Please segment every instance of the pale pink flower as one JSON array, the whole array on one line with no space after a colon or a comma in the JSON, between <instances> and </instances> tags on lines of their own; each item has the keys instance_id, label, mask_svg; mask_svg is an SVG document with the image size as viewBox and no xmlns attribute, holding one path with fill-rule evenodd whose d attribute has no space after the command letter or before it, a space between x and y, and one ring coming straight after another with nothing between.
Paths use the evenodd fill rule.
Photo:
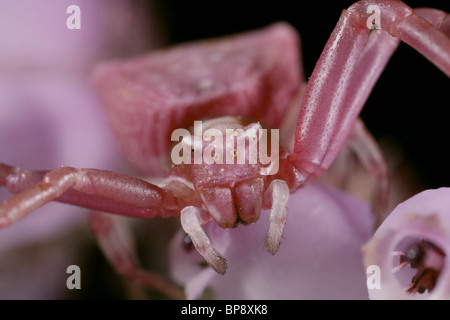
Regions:
<instances>
[{"instance_id":1,"label":"pale pink flower","mask_svg":"<svg viewBox=\"0 0 450 320\"><path fill-rule=\"evenodd\" d=\"M207 287L211 296L218 299L367 299L366 272L362 261L361 246L370 238L373 228L373 219L369 205L333 187L312 183L292 194L288 203L287 221L281 245L277 253L273 256L268 253L264 245L264 239L268 226L268 211L262 212L260 220L253 224L246 226L241 225L233 229L222 229L213 222L209 223L205 228L214 245L226 258L229 265L225 275L219 275L210 268L205 266L203 258L193 249L189 250L183 242L184 234L180 231L174 238L171 245L171 271L174 279L185 286L185 292L189 300L201 297Z\"/></svg>"},{"instance_id":2,"label":"pale pink flower","mask_svg":"<svg viewBox=\"0 0 450 320\"><path fill-rule=\"evenodd\" d=\"M364 248L364 260L366 266L377 266L379 270L379 280L374 278L369 291L370 299L450 299L448 250L450 245L450 188L441 188L439 189L423 191L397 206L379 228L371 240Z\"/></svg>"}]
</instances>

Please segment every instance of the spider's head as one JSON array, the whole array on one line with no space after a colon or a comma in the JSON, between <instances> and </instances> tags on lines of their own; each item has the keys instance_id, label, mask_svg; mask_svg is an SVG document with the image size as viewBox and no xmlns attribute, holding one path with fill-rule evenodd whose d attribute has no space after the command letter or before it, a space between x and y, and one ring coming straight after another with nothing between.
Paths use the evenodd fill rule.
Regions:
<instances>
[{"instance_id":1,"label":"spider's head","mask_svg":"<svg viewBox=\"0 0 450 320\"><path fill-rule=\"evenodd\" d=\"M265 128L258 122L252 122L240 117L221 117L205 121L196 121L189 134L184 136L179 144L175 145L172 151L172 156L182 154L181 161L173 166L184 178L192 183L194 189L198 191L205 206L220 226L226 228L235 226L238 222L249 223L258 220L266 184L271 181L266 177L278 173L279 161L279 138L278 130Z\"/></svg>"},{"instance_id":2,"label":"spider's head","mask_svg":"<svg viewBox=\"0 0 450 320\"><path fill-rule=\"evenodd\" d=\"M252 122L241 117L228 117L217 118L205 121L196 121L190 131L183 129L177 129L172 135L172 141L179 141L171 150L172 169L194 184L195 189L217 186L233 186L237 183L259 177L271 176L278 173L280 159L279 130L264 127L258 122Z\"/></svg>"}]
</instances>

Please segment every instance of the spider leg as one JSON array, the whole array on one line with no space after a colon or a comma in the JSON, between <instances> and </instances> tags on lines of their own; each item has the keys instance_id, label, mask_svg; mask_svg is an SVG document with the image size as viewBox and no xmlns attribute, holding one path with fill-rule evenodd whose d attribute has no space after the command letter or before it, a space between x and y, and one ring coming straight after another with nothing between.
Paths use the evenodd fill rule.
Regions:
<instances>
[{"instance_id":1,"label":"spider leg","mask_svg":"<svg viewBox=\"0 0 450 320\"><path fill-rule=\"evenodd\" d=\"M382 0L374 1L364 0L356 3L347 10L357 24L366 23L368 15L367 12L367 7L374 4L379 7L381 18L381 28L388 32L391 36L396 37L409 45L420 53L434 64L446 74L450 77L450 39L448 38L449 26L449 19L447 13L436 9L421 9L413 10L401 1L390 1Z\"/></svg>"},{"instance_id":2,"label":"spider leg","mask_svg":"<svg viewBox=\"0 0 450 320\"><path fill-rule=\"evenodd\" d=\"M344 190L349 190L350 193L357 194L368 201L372 203L372 209L375 219L375 227L377 228L385 218L388 212L388 203L389 181L387 164L383 154L378 145L360 118L357 118L349 135L344 145L327 173L318 178L328 184L334 185ZM365 185L361 189L361 183ZM354 170L361 168L362 170Z\"/></svg>"},{"instance_id":3,"label":"spider leg","mask_svg":"<svg viewBox=\"0 0 450 320\"><path fill-rule=\"evenodd\" d=\"M16 194L0 203L0 228L3 228L22 218L35 209L51 201L55 200L96 210L143 218L150 218L156 216L178 215L178 206L175 198L169 192L143 180L114 172L94 169L78 169L70 167L62 167L46 172L39 171L35 172L26 171L0 163L0 186L5 186L12 192Z\"/></svg>"},{"instance_id":4,"label":"spider leg","mask_svg":"<svg viewBox=\"0 0 450 320\"><path fill-rule=\"evenodd\" d=\"M436 27L416 15L413 10L400 1L367 1L363 0L345 10L329 39L306 88L297 123L296 136L292 162L296 168L297 188L313 177L318 176L328 169L343 144L374 85L400 40L408 44L421 53L445 73L450 76L450 39L444 34L446 27ZM366 12L370 4L380 7L381 21L381 29L369 29L366 23L370 15Z\"/></svg>"},{"instance_id":5,"label":"spider leg","mask_svg":"<svg viewBox=\"0 0 450 320\"><path fill-rule=\"evenodd\" d=\"M184 295L181 289L176 286L164 277L155 273L142 269L137 266L137 261L133 238L128 227L124 222L121 217L99 212L92 211L90 215L90 224L102 251L107 259L116 271L117 273L134 282L156 290L164 294L168 297L175 299L184 299Z\"/></svg>"},{"instance_id":6,"label":"spider leg","mask_svg":"<svg viewBox=\"0 0 450 320\"><path fill-rule=\"evenodd\" d=\"M387 165L383 155L376 142L365 126L361 119L357 118L347 141L348 145L356 155L365 170L375 181L375 186L372 201L373 209L375 216L375 226L378 227L386 217L388 202L389 182Z\"/></svg>"},{"instance_id":7,"label":"spider leg","mask_svg":"<svg viewBox=\"0 0 450 320\"><path fill-rule=\"evenodd\" d=\"M447 13L441 10L430 8L418 8L413 11L437 29L443 33L448 37L450 37L450 14Z\"/></svg>"},{"instance_id":8,"label":"spider leg","mask_svg":"<svg viewBox=\"0 0 450 320\"><path fill-rule=\"evenodd\" d=\"M287 203L289 198L290 192L289 188L286 182L282 180L273 180L270 184L268 189L265 194L265 204L268 204L271 208L269 219L269 227L265 241L267 250L273 255L279 248L286 220Z\"/></svg>"},{"instance_id":9,"label":"spider leg","mask_svg":"<svg viewBox=\"0 0 450 320\"><path fill-rule=\"evenodd\" d=\"M222 256L222 255L215 250L208 236L202 228L202 224L206 223L209 219L205 211L199 208L191 206L187 206L182 210L180 216L182 228L190 237L196 249L204 258L209 265L219 274L225 274L227 266L226 260Z\"/></svg>"}]
</instances>

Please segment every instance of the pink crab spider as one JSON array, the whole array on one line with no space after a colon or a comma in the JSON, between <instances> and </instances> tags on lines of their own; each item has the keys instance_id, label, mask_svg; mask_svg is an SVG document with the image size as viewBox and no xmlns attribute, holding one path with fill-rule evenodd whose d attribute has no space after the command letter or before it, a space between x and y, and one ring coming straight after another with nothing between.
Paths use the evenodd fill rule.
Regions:
<instances>
[{"instance_id":1,"label":"pink crab spider","mask_svg":"<svg viewBox=\"0 0 450 320\"><path fill-rule=\"evenodd\" d=\"M357 117L375 83L400 40L417 50L450 77L450 41L448 37L450 20L445 12L429 9L414 11L402 2L393 0L362 0L345 10L326 45L308 84L299 75L296 33L287 24L276 24L259 31L215 41L182 45L129 62L116 62L99 67L94 74L94 79L119 140L133 164L144 172L151 173L153 167L159 168L160 155L169 150L170 134L174 129L185 127L194 120L213 118L204 123L205 127L214 128L223 133L232 128L238 135L252 130L260 148L267 150L271 144L261 135L263 124L242 118L259 116L258 120L280 128L283 145L278 148L274 171L261 161L249 163L249 146L244 149L244 164L172 164L165 179L156 184L137 178L105 170L62 167L48 171L28 171L0 163L0 184L16 194L0 204L0 228L6 227L48 202L55 200L99 211L140 218L180 216L182 228L189 236L196 249L213 269L222 274L226 271L227 262L215 248L201 226L212 220L224 228L258 221L261 208L271 208L265 247L274 255L280 245L286 218L286 205L289 194L325 172L330 167L347 138L351 138L350 144L367 169L381 178L375 205L382 208L386 190L386 169L380 153ZM91 223L105 252L120 273L176 297L178 292L161 278L134 265L132 251L128 245L129 235L125 234L112 216L95 212L91 217ZM222 154L235 151L234 146L226 143ZM199 148L204 151L212 145L210 141ZM378 12L380 21L373 18L373 12ZM212 80L204 76L215 75ZM138 81L147 84L139 87ZM161 136L168 140L160 142Z\"/></svg>"}]
</instances>

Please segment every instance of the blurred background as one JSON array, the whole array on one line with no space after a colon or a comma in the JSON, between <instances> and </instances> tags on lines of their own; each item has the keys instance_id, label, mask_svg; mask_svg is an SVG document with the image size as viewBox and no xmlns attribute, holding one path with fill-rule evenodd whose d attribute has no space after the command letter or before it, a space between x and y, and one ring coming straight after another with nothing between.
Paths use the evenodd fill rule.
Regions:
<instances>
[{"instance_id":1,"label":"blurred background","mask_svg":"<svg viewBox=\"0 0 450 320\"><path fill-rule=\"evenodd\" d=\"M94 64L107 59L130 57L182 42L225 35L263 27L276 21L288 21L300 32L302 58L306 77L310 76L322 50L342 11L354 1L279 1L262 3L249 1L101 0L42 0L34 1L0 0L0 133L0 161L28 169L47 169L63 165L98 168L132 172L122 161L95 93L90 86L89 75ZM104 259L87 227L86 211L70 206L52 203L34 213L16 225L0 232L0 299L102 299L161 297L156 293L142 290L129 284L116 275ZM448 123L445 110L449 105L449 78L407 45L401 44L378 81L360 116L386 153L392 177L404 190L394 201L401 201L421 190L450 185L450 174L446 167L450 159L447 151ZM167 243L177 227L178 221L157 219L136 226L138 238L151 234L151 241L138 241L144 267L164 273L167 269ZM67 291L65 267L71 264L81 265L83 290ZM81 7L82 29L69 31L66 27L66 8L73 3ZM450 4L444 1L405 1L412 7L434 7L450 12ZM0 201L11 195L4 190L0 190Z\"/></svg>"}]
</instances>

